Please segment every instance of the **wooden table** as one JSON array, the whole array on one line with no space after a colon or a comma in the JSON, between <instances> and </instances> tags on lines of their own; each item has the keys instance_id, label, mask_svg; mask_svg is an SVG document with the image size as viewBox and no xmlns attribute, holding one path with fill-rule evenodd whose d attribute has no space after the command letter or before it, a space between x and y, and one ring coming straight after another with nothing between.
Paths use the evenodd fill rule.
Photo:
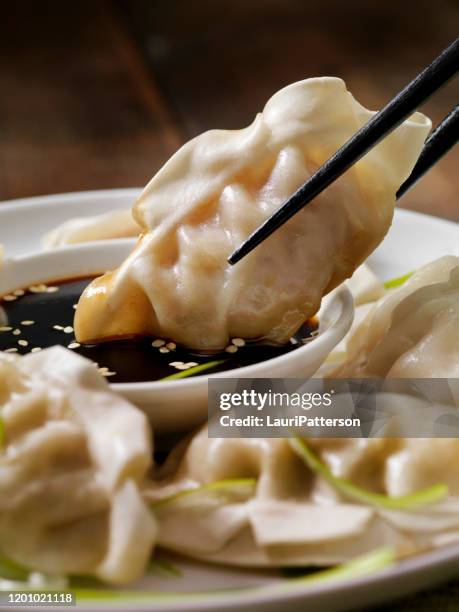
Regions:
<instances>
[{"instance_id":1,"label":"wooden table","mask_svg":"<svg viewBox=\"0 0 459 612\"><path fill-rule=\"evenodd\" d=\"M183 142L209 128L238 128L249 124L271 94L290 82L311 76L332 75L343 77L359 101L371 108L379 108L457 35L458 9L450 0L407 0L398 2L355 0L351 2L314 0L139 0L59 2L43 1L3 3L0 43L0 199L82 190L143 185ZM458 221L459 152L456 147L399 205ZM458 610L459 585L451 584L384 610ZM451 84L422 108L437 123L457 101L458 84Z\"/></svg>"},{"instance_id":2,"label":"wooden table","mask_svg":"<svg viewBox=\"0 0 459 612\"><path fill-rule=\"evenodd\" d=\"M356 97L369 108L378 108L455 37L459 13L450 0L391 2L381 0L344 2L315 0L155 0L108 0L69 2L45 1L3 3L0 43L0 199L79 190L143 185L183 142L210 127L237 128L247 125L273 92L292 81L315 75L336 75L344 78ZM459 220L458 186L459 149L452 152L401 202L401 206ZM457 85L451 85L426 104L424 110L437 122L457 101Z\"/></svg>"}]
</instances>

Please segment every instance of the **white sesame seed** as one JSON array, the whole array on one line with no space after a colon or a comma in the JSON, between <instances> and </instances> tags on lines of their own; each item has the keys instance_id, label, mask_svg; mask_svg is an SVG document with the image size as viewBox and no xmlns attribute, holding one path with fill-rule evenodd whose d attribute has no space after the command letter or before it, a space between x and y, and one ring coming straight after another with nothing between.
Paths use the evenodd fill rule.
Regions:
<instances>
[{"instance_id":1,"label":"white sesame seed","mask_svg":"<svg viewBox=\"0 0 459 612\"><path fill-rule=\"evenodd\" d=\"M163 346L159 348L159 352L164 353L169 353L170 351L171 350L164 346Z\"/></svg>"},{"instance_id":2,"label":"white sesame seed","mask_svg":"<svg viewBox=\"0 0 459 612\"><path fill-rule=\"evenodd\" d=\"M63 328L63 332L67 334L73 333L73 331L74 331L72 326L67 326Z\"/></svg>"},{"instance_id":3,"label":"white sesame seed","mask_svg":"<svg viewBox=\"0 0 459 612\"><path fill-rule=\"evenodd\" d=\"M234 345L230 345L225 348L225 352L232 353L236 353L238 351L238 347Z\"/></svg>"},{"instance_id":4,"label":"white sesame seed","mask_svg":"<svg viewBox=\"0 0 459 612\"><path fill-rule=\"evenodd\" d=\"M64 327L60 325L53 325L53 329L60 331L63 331L64 329Z\"/></svg>"},{"instance_id":5,"label":"white sesame seed","mask_svg":"<svg viewBox=\"0 0 459 612\"><path fill-rule=\"evenodd\" d=\"M161 339L157 339L152 342L152 346L155 348L157 348L161 347L165 345L165 341Z\"/></svg>"},{"instance_id":6,"label":"white sesame seed","mask_svg":"<svg viewBox=\"0 0 459 612\"><path fill-rule=\"evenodd\" d=\"M173 367L181 366L184 365L184 362L180 361L173 361L175 362L170 362L169 365Z\"/></svg>"},{"instance_id":7,"label":"white sesame seed","mask_svg":"<svg viewBox=\"0 0 459 612\"><path fill-rule=\"evenodd\" d=\"M69 350L70 349L75 349L80 347L81 345L81 344L77 342L73 342L68 345Z\"/></svg>"},{"instance_id":8,"label":"white sesame seed","mask_svg":"<svg viewBox=\"0 0 459 612\"><path fill-rule=\"evenodd\" d=\"M16 336L21 334L21 330L19 329L13 329L15 330L11 333Z\"/></svg>"},{"instance_id":9,"label":"white sesame seed","mask_svg":"<svg viewBox=\"0 0 459 612\"><path fill-rule=\"evenodd\" d=\"M166 344L166 347L171 350L175 350L176 348L176 344L174 342L170 342Z\"/></svg>"},{"instance_id":10,"label":"white sesame seed","mask_svg":"<svg viewBox=\"0 0 459 612\"><path fill-rule=\"evenodd\" d=\"M9 294L4 296L3 295L3 300L7 302L14 301L18 299L15 295Z\"/></svg>"},{"instance_id":11,"label":"white sesame seed","mask_svg":"<svg viewBox=\"0 0 459 612\"><path fill-rule=\"evenodd\" d=\"M245 346L245 340L241 338L233 338L231 341L233 345L238 346L236 347L241 347Z\"/></svg>"},{"instance_id":12,"label":"white sesame seed","mask_svg":"<svg viewBox=\"0 0 459 612\"><path fill-rule=\"evenodd\" d=\"M193 367L198 366L198 363L196 362L188 362L184 364L187 368L189 368Z\"/></svg>"},{"instance_id":13,"label":"white sesame seed","mask_svg":"<svg viewBox=\"0 0 459 612\"><path fill-rule=\"evenodd\" d=\"M24 296L25 292L23 289L18 289L13 292L13 293L15 296L20 297Z\"/></svg>"},{"instance_id":14,"label":"white sesame seed","mask_svg":"<svg viewBox=\"0 0 459 612\"><path fill-rule=\"evenodd\" d=\"M18 352L18 349L14 347L6 349L3 351L6 353L13 353Z\"/></svg>"},{"instance_id":15,"label":"white sesame seed","mask_svg":"<svg viewBox=\"0 0 459 612\"><path fill-rule=\"evenodd\" d=\"M77 304L75 304L71 307L75 310L77 309Z\"/></svg>"},{"instance_id":16,"label":"white sesame seed","mask_svg":"<svg viewBox=\"0 0 459 612\"><path fill-rule=\"evenodd\" d=\"M51 287L47 287L46 290L47 293L54 293L60 290L59 289L59 288L55 286L49 286Z\"/></svg>"},{"instance_id":17,"label":"white sesame seed","mask_svg":"<svg viewBox=\"0 0 459 612\"><path fill-rule=\"evenodd\" d=\"M22 339L18 341L18 345L25 347L29 344L27 340L24 340Z\"/></svg>"},{"instance_id":18,"label":"white sesame seed","mask_svg":"<svg viewBox=\"0 0 459 612\"><path fill-rule=\"evenodd\" d=\"M116 375L116 372L107 371L102 373L103 376L108 377Z\"/></svg>"},{"instance_id":19,"label":"white sesame seed","mask_svg":"<svg viewBox=\"0 0 459 612\"><path fill-rule=\"evenodd\" d=\"M44 284L41 284L37 285L33 285L28 288L28 290L32 293L41 293L46 292L47 288L48 287Z\"/></svg>"},{"instance_id":20,"label":"white sesame seed","mask_svg":"<svg viewBox=\"0 0 459 612\"><path fill-rule=\"evenodd\" d=\"M296 338L292 337L291 339L290 337L290 343L295 345L298 344L298 340Z\"/></svg>"},{"instance_id":21,"label":"white sesame seed","mask_svg":"<svg viewBox=\"0 0 459 612\"><path fill-rule=\"evenodd\" d=\"M109 370L109 368L107 367L99 367L98 369L100 373L108 372Z\"/></svg>"},{"instance_id":22,"label":"white sesame seed","mask_svg":"<svg viewBox=\"0 0 459 612\"><path fill-rule=\"evenodd\" d=\"M24 326L30 326L34 324L36 322L32 320L24 320L23 322L22 320L20 324Z\"/></svg>"},{"instance_id":23,"label":"white sesame seed","mask_svg":"<svg viewBox=\"0 0 459 612\"><path fill-rule=\"evenodd\" d=\"M187 370L188 368L188 366L184 364L180 365L175 366L177 370Z\"/></svg>"},{"instance_id":24,"label":"white sesame seed","mask_svg":"<svg viewBox=\"0 0 459 612\"><path fill-rule=\"evenodd\" d=\"M43 349L40 347L35 347L31 349L31 352L34 353L40 352Z\"/></svg>"},{"instance_id":25,"label":"white sesame seed","mask_svg":"<svg viewBox=\"0 0 459 612\"><path fill-rule=\"evenodd\" d=\"M7 326L1 326L0 328L0 332L7 332L12 330L14 328Z\"/></svg>"}]
</instances>

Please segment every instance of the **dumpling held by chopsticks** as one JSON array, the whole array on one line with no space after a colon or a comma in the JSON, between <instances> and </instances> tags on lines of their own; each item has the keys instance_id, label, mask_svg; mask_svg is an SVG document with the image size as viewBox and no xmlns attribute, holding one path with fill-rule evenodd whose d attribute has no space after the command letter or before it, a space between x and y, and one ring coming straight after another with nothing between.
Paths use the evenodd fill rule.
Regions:
<instances>
[{"instance_id":1,"label":"dumpling held by chopsticks","mask_svg":"<svg viewBox=\"0 0 459 612\"><path fill-rule=\"evenodd\" d=\"M82 296L76 313L75 326L78 341L87 342L136 335L154 335L172 339L187 347L202 350L221 350L232 336L283 343L320 307L322 297L347 278L381 241L391 224L397 189L410 174L430 128L430 120L417 112L312 202L233 268L226 262L229 255L374 114L363 107L348 92L342 80L328 77L310 79L293 84L276 93L248 128L233 131L211 130L186 143L152 179L134 205L133 214L143 233L135 249L119 269L94 281Z\"/></svg>"}]
</instances>

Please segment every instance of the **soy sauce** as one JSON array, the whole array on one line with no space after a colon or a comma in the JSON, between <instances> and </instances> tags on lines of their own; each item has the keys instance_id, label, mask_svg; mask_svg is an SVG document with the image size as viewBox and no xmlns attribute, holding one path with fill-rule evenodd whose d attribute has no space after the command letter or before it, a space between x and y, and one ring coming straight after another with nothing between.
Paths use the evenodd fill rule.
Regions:
<instances>
[{"instance_id":1,"label":"soy sauce","mask_svg":"<svg viewBox=\"0 0 459 612\"><path fill-rule=\"evenodd\" d=\"M95 362L109 378L110 383L127 383L155 381L179 372L171 363L176 362L203 364L217 360L224 360L221 364L207 370L204 374L211 374L245 366L274 358L294 350L312 338L318 329L317 319L308 320L290 342L282 346L274 346L258 343L248 343L232 355L226 352L210 355L202 355L179 346L167 353L160 352L158 347L152 347L153 338L136 338L89 345L78 345L73 334L73 321L76 305L80 296L93 277L87 277L55 282L23 289L24 295L11 294L0 299L0 304L7 316L7 324L0 323L0 329L11 328L0 332L0 350L13 349L16 354L24 354L56 345L67 347L79 354ZM22 294L21 290L14 293Z\"/></svg>"}]
</instances>

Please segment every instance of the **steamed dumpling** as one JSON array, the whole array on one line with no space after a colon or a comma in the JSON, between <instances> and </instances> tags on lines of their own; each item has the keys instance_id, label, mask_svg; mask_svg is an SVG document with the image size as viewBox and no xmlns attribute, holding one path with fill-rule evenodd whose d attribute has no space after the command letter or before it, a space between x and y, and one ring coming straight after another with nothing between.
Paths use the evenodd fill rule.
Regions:
<instances>
[{"instance_id":1,"label":"steamed dumpling","mask_svg":"<svg viewBox=\"0 0 459 612\"><path fill-rule=\"evenodd\" d=\"M226 258L325 161L374 114L358 104L340 79L325 77L296 82L275 94L249 127L235 131L214 130L202 134L182 147L151 180L134 206L133 213L143 233L135 249L119 269L94 281L82 296L76 313L75 328L79 342L133 335L160 335L194 349L215 350L223 348L232 336L283 343L319 308L322 297L348 277L380 242L391 224L396 190L411 172L430 128L429 120L417 112L337 181L235 267L229 265Z\"/></svg>"},{"instance_id":2,"label":"steamed dumpling","mask_svg":"<svg viewBox=\"0 0 459 612\"><path fill-rule=\"evenodd\" d=\"M0 353L0 416L4 429L5 440L0 443L0 553L28 568L51 574L92 574L110 583L125 583L141 576L150 557L156 534L156 526L153 516L142 497L141 488L151 461L150 434L146 418L142 413L112 392L91 362L63 348L55 347L32 355L17 357Z\"/></svg>"},{"instance_id":3,"label":"steamed dumpling","mask_svg":"<svg viewBox=\"0 0 459 612\"><path fill-rule=\"evenodd\" d=\"M116 210L111 212L99 215L87 217L75 218L65 222L46 234L43 238L43 246L46 248L53 248L85 242L137 236L140 232L140 228L133 218L131 210Z\"/></svg>"},{"instance_id":4,"label":"steamed dumpling","mask_svg":"<svg viewBox=\"0 0 459 612\"><path fill-rule=\"evenodd\" d=\"M445 256L420 269L398 289L390 292L376 303L348 340L346 361L331 377L361 377L366 376L398 378L459 378L459 257Z\"/></svg>"},{"instance_id":5,"label":"steamed dumpling","mask_svg":"<svg viewBox=\"0 0 459 612\"><path fill-rule=\"evenodd\" d=\"M175 468L170 468L168 476L151 482L146 494L153 502L158 522L158 545L183 554L213 562L250 566L328 565L348 560L382 546L391 546L401 556L441 544L446 537L459 539L459 479L455 467L459 459L459 443L456 439L434 440L373 439L309 440L309 445L333 473L371 491L393 496L410 494L440 482L448 484L451 495L437 504L409 511L388 510L363 504L341 496L303 463L285 438L209 438L205 427L192 439ZM245 499L235 495L234 499L197 493L185 504L183 491L219 482L238 489L242 479L256 479L255 489Z\"/></svg>"}]
</instances>

